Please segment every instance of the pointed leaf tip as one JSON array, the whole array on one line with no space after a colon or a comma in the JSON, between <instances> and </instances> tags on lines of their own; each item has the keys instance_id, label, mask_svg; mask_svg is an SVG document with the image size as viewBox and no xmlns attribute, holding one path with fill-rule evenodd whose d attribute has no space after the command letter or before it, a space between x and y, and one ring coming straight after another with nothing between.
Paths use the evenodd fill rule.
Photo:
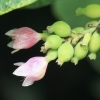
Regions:
<instances>
[{"instance_id":1,"label":"pointed leaf tip","mask_svg":"<svg viewBox=\"0 0 100 100\"><path fill-rule=\"evenodd\" d=\"M2 15L11 11L15 9L17 9L28 5L37 1L38 0L0 0L0 15Z\"/></svg>"}]
</instances>

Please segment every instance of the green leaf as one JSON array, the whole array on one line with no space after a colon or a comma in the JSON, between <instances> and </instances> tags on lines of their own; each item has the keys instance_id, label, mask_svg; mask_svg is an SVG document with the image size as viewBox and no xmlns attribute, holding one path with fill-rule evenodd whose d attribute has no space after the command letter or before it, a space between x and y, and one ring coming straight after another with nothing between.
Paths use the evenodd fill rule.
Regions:
<instances>
[{"instance_id":1,"label":"green leaf","mask_svg":"<svg viewBox=\"0 0 100 100\"><path fill-rule=\"evenodd\" d=\"M11 11L15 9L17 9L28 5L35 2L36 1L38 0L0 0L0 15L2 15Z\"/></svg>"},{"instance_id":2,"label":"green leaf","mask_svg":"<svg viewBox=\"0 0 100 100\"><path fill-rule=\"evenodd\" d=\"M25 7L23 8L34 9L45 6L49 5L55 1L57 0L38 0L38 1L32 4Z\"/></svg>"}]
</instances>

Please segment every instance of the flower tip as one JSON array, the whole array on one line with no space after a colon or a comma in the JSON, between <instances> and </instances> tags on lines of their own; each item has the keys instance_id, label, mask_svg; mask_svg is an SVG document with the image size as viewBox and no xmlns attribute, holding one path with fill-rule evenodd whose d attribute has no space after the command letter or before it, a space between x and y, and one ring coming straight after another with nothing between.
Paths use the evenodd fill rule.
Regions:
<instances>
[{"instance_id":1,"label":"flower tip","mask_svg":"<svg viewBox=\"0 0 100 100\"><path fill-rule=\"evenodd\" d=\"M60 68L63 64L63 62L61 62L58 58L56 61L56 62L59 66L60 64Z\"/></svg>"},{"instance_id":2,"label":"flower tip","mask_svg":"<svg viewBox=\"0 0 100 100\"><path fill-rule=\"evenodd\" d=\"M13 41L12 41L8 43L7 46L11 48L13 48Z\"/></svg>"},{"instance_id":3,"label":"flower tip","mask_svg":"<svg viewBox=\"0 0 100 100\"><path fill-rule=\"evenodd\" d=\"M24 81L22 85L23 86L25 87L28 86L32 85L34 82L34 78L30 76L27 76Z\"/></svg>"},{"instance_id":4,"label":"flower tip","mask_svg":"<svg viewBox=\"0 0 100 100\"><path fill-rule=\"evenodd\" d=\"M16 70L11 74L18 76L19 76L16 71Z\"/></svg>"},{"instance_id":5,"label":"flower tip","mask_svg":"<svg viewBox=\"0 0 100 100\"><path fill-rule=\"evenodd\" d=\"M21 49L17 49L15 50L14 50L10 53L13 54L19 51Z\"/></svg>"},{"instance_id":6,"label":"flower tip","mask_svg":"<svg viewBox=\"0 0 100 100\"><path fill-rule=\"evenodd\" d=\"M7 36L12 36L12 33L17 29L13 29L11 30L10 30L4 34Z\"/></svg>"},{"instance_id":7,"label":"flower tip","mask_svg":"<svg viewBox=\"0 0 100 100\"><path fill-rule=\"evenodd\" d=\"M15 63L12 65L16 66L20 66L24 64L23 62L17 62L19 63Z\"/></svg>"},{"instance_id":8,"label":"flower tip","mask_svg":"<svg viewBox=\"0 0 100 100\"><path fill-rule=\"evenodd\" d=\"M28 83L23 83L22 86L25 87L32 85L34 82L31 83L27 82Z\"/></svg>"}]
</instances>

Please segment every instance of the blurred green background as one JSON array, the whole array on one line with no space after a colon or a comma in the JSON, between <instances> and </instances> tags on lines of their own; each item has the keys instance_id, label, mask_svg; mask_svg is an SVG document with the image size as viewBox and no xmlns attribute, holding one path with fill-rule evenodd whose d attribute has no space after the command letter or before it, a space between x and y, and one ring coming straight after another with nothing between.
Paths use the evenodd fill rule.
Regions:
<instances>
[{"instance_id":1,"label":"blurred green background","mask_svg":"<svg viewBox=\"0 0 100 100\"><path fill-rule=\"evenodd\" d=\"M38 32L42 32L47 26L52 24L53 23L58 20L62 20L67 22L71 27L72 28L80 26L84 27L87 22L93 20L99 20L97 19L92 19L88 18L85 16L76 16L75 11L78 7L84 7L89 4L93 3L97 3L100 4L100 0L83 0L85 1L77 0L52 0L52 4L50 1L46 4L38 3L43 6L36 6L35 9L27 7L23 9L18 9L4 15L0 16L0 24L1 22L0 35L0 52L0 68L0 98L2 100L64 100L100 100L100 65L99 61L100 57L100 52L97 53L97 58L95 61L91 61L87 58L83 59L84 60L79 61L79 64L75 66L75 65L69 62L64 64L61 68L53 60L48 66L47 71L45 77L41 80L37 82L35 82L32 86L26 87L22 87L21 85L23 81L23 78L12 75L12 73L16 68L13 64L13 63L22 61L23 62L27 61L30 57L35 56L44 56L44 54L40 53L40 47L42 46L43 42L41 41L33 47L27 50L22 50L12 55L9 53L13 50L12 49L7 47L6 44L12 40L10 38L5 36L4 33L11 29L16 28L22 27L26 26L32 28Z\"/></svg>"}]
</instances>

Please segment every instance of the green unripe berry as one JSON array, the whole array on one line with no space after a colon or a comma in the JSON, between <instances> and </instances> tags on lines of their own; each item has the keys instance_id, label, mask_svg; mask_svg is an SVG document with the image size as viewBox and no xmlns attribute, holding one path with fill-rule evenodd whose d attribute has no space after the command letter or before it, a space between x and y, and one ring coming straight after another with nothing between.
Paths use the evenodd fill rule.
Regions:
<instances>
[{"instance_id":1,"label":"green unripe berry","mask_svg":"<svg viewBox=\"0 0 100 100\"><path fill-rule=\"evenodd\" d=\"M89 5L84 8L79 7L76 11L77 16L78 15L82 15L82 14L90 18L99 18L100 16L100 5L98 4L91 4Z\"/></svg>"},{"instance_id":2,"label":"green unripe berry","mask_svg":"<svg viewBox=\"0 0 100 100\"><path fill-rule=\"evenodd\" d=\"M58 58L57 61L59 66L60 64L60 66L65 62L66 62L70 61L73 56L74 52L73 46L69 43L71 42L66 42L62 44L58 49Z\"/></svg>"},{"instance_id":3,"label":"green unripe berry","mask_svg":"<svg viewBox=\"0 0 100 100\"><path fill-rule=\"evenodd\" d=\"M89 51L92 52L97 52L99 50L100 46L100 36L97 32L96 30L91 37L89 44Z\"/></svg>"},{"instance_id":4,"label":"green unripe berry","mask_svg":"<svg viewBox=\"0 0 100 100\"><path fill-rule=\"evenodd\" d=\"M78 61L86 57L86 56L88 52L88 45L85 49L82 45L81 47L81 41L79 42L78 43L75 47L74 53L74 57L71 59L71 63L72 61L75 65L78 64Z\"/></svg>"},{"instance_id":5,"label":"green unripe berry","mask_svg":"<svg viewBox=\"0 0 100 100\"><path fill-rule=\"evenodd\" d=\"M47 39L45 43L44 44L46 50L50 48L53 49L58 49L62 43L62 39L57 35L50 35Z\"/></svg>"},{"instance_id":6,"label":"green unripe berry","mask_svg":"<svg viewBox=\"0 0 100 100\"><path fill-rule=\"evenodd\" d=\"M89 50L91 53L90 55L89 53L89 58L92 59L94 59L95 61L96 57L96 53L100 48L100 36L97 32L96 30L91 37L89 44Z\"/></svg>"},{"instance_id":7,"label":"green unripe berry","mask_svg":"<svg viewBox=\"0 0 100 100\"><path fill-rule=\"evenodd\" d=\"M92 27L96 27L98 23L97 21L89 21L87 24L86 22L85 29L88 29Z\"/></svg>"},{"instance_id":8,"label":"green unripe berry","mask_svg":"<svg viewBox=\"0 0 100 100\"><path fill-rule=\"evenodd\" d=\"M56 59L58 55L58 50L55 50L52 49L48 50L48 51L45 57L46 57L47 61L49 62Z\"/></svg>"},{"instance_id":9,"label":"green unripe berry","mask_svg":"<svg viewBox=\"0 0 100 100\"><path fill-rule=\"evenodd\" d=\"M72 28L72 33L79 34L77 33L81 33L85 30L84 29L83 27L77 27L73 29Z\"/></svg>"},{"instance_id":10,"label":"green unripe berry","mask_svg":"<svg viewBox=\"0 0 100 100\"><path fill-rule=\"evenodd\" d=\"M55 34L60 36L61 37L66 37L70 36L71 30L70 26L65 22L63 21L58 21L56 22L50 26L47 27L48 31L51 33L55 33Z\"/></svg>"}]
</instances>

